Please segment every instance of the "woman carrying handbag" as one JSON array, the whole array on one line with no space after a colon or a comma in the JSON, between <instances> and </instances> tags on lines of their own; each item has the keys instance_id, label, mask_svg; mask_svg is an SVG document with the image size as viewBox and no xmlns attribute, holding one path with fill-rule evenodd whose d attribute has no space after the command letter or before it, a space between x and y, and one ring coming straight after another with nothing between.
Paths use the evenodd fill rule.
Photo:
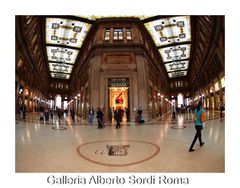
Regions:
<instances>
[{"instance_id":1,"label":"woman carrying handbag","mask_svg":"<svg viewBox=\"0 0 240 188\"><path fill-rule=\"evenodd\" d=\"M202 101L199 101L197 107L194 111L195 119L195 125L196 133L191 145L189 149L189 153L190 152L196 151L193 148L195 143L197 139L199 139L200 147L204 145L204 141L203 143L201 135L201 131L203 128L203 124L205 120L205 111L202 106Z\"/></svg>"}]
</instances>

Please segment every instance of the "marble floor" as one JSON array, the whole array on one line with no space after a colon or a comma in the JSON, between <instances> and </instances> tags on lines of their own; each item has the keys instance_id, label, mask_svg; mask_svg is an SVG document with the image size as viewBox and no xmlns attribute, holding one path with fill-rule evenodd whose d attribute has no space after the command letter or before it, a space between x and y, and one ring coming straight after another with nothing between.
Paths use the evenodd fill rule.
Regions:
<instances>
[{"instance_id":1,"label":"marble floor","mask_svg":"<svg viewBox=\"0 0 240 188\"><path fill-rule=\"evenodd\" d=\"M116 123L108 124L102 129L98 129L96 124L91 126L88 122L78 119L72 121L71 117L66 116L59 121L57 116L54 116L53 120L40 122L38 113L27 114L25 121L16 116L15 139L16 172L145 172L151 172L155 173L160 172L225 172L225 118L220 118L220 113L215 111L207 112L207 119L202 133L202 137L205 145L200 148L198 140L194 146L195 152L189 152L188 150L195 134L195 130L191 113L182 114L178 114L174 121L169 113L161 118L157 118L148 123L140 124L122 122L122 126L119 130L115 128Z\"/></svg>"}]
</instances>

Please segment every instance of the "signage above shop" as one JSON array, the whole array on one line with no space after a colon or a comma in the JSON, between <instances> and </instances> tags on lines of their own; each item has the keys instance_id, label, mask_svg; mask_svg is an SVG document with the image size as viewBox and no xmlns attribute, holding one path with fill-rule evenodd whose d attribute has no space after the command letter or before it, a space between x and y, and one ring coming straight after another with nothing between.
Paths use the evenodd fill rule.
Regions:
<instances>
[{"instance_id":1,"label":"signage above shop","mask_svg":"<svg viewBox=\"0 0 240 188\"><path fill-rule=\"evenodd\" d=\"M109 78L108 85L110 87L128 87L129 85L129 79L127 78L111 78L110 80Z\"/></svg>"}]
</instances>

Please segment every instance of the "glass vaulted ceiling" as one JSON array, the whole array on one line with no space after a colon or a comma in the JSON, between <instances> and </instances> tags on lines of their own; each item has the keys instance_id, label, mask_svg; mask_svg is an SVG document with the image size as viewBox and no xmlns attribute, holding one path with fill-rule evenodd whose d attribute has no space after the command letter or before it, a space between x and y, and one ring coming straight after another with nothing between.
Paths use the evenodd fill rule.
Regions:
<instances>
[{"instance_id":1,"label":"glass vaulted ceiling","mask_svg":"<svg viewBox=\"0 0 240 188\"><path fill-rule=\"evenodd\" d=\"M172 17L163 18L155 20L145 23L145 26L152 37L156 45L161 56L167 72L169 77L172 78L186 76L188 71L190 55L191 45L191 33L190 16L178 16Z\"/></svg>"},{"instance_id":2,"label":"glass vaulted ceiling","mask_svg":"<svg viewBox=\"0 0 240 188\"><path fill-rule=\"evenodd\" d=\"M186 76L188 72L191 46L191 33L190 16L177 16L173 17L166 17L150 21L144 24L150 34L151 35L160 54L169 77L172 78ZM69 79L78 54L86 35L90 29L91 24L76 20L61 18L46 18L46 48L50 72L52 78ZM142 20L149 17L143 16L135 16ZM97 17L92 16L89 20L96 20Z\"/></svg>"},{"instance_id":3,"label":"glass vaulted ceiling","mask_svg":"<svg viewBox=\"0 0 240 188\"><path fill-rule=\"evenodd\" d=\"M46 26L45 30L46 34L46 48L48 60L49 68L51 73L51 77L55 78L64 79L69 79L78 54L81 47L88 31L90 30L91 24L76 20L67 19L61 18L46 18Z\"/></svg>"}]
</instances>

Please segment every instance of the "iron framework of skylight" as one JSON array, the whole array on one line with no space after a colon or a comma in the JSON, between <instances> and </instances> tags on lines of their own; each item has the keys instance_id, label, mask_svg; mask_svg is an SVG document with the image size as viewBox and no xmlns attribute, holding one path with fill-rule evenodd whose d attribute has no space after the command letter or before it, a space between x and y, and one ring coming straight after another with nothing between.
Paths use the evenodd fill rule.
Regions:
<instances>
[{"instance_id":1,"label":"iron framework of skylight","mask_svg":"<svg viewBox=\"0 0 240 188\"><path fill-rule=\"evenodd\" d=\"M140 15L91 15L87 16L83 15L80 15L79 17L88 19L94 21L98 19L107 18L117 18L115 19L120 18L137 18L141 20L143 20L152 16Z\"/></svg>"},{"instance_id":2,"label":"iron framework of skylight","mask_svg":"<svg viewBox=\"0 0 240 188\"><path fill-rule=\"evenodd\" d=\"M146 28L150 34L161 56L167 72L169 77L172 78L186 76L188 71L190 55L191 45L191 33L190 16L176 16L174 17L168 17L162 18L147 22L144 24Z\"/></svg>"},{"instance_id":3,"label":"iron framework of skylight","mask_svg":"<svg viewBox=\"0 0 240 188\"><path fill-rule=\"evenodd\" d=\"M46 50L47 54L50 73L51 77L54 78L65 79L69 79L74 65L80 49L87 34L91 27L91 24L77 20L62 18L46 18L45 33L46 31Z\"/></svg>"}]
</instances>

